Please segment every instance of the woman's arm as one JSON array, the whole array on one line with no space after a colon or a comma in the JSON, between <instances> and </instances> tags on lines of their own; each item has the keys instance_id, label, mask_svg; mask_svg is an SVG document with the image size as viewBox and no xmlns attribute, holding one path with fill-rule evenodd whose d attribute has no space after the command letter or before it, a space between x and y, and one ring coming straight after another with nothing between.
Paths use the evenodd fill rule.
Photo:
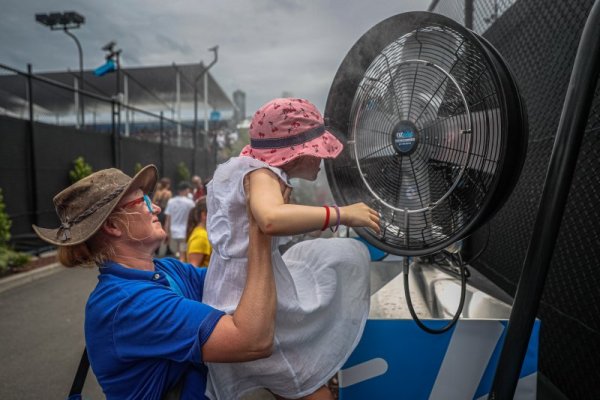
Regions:
<instances>
[{"instance_id":1,"label":"woman's arm","mask_svg":"<svg viewBox=\"0 0 600 400\"><path fill-rule=\"evenodd\" d=\"M248 262L246 284L238 306L233 314L221 317L209 338L202 347L203 361L212 362L239 362L268 357L272 351L275 321L276 301L276 291L271 261L271 237L262 233L256 223L250 211L248 211L249 223L249 233Z\"/></svg>"},{"instance_id":2,"label":"woman's arm","mask_svg":"<svg viewBox=\"0 0 600 400\"><path fill-rule=\"evenodd\" d=\"M284 201L279 179L274 173L267 169L259 169L249 173L250 185L250 206L258 224L262 231L270 235L283 235L300 234L322 229L326 219L326 208L320 207L288 204ZM378 233L380 232L378 213L363 203L357 203L349 206L340 207L340 224L353 227L367 227ZM337 216L334 208L330 206L330 216L328 226L336 226Z\"/></svg>"}]
</instances>

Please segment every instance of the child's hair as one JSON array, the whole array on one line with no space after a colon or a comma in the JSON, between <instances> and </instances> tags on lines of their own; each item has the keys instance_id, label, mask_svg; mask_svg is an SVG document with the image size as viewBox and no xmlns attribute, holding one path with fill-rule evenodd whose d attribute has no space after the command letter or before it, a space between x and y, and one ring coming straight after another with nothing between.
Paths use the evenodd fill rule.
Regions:
<instances>
[{"instance_id":1,"label":"child's hair","mask_svg":"<svg viewBox=\"0 0 600 400\"><path fill-rule=\"evenodd\" d=\"M189 212L187 224L186 235L186 241L189 239L194 229L202 220L202 212L207 213L206 197L200 197L197 201L193 209Z\"/></svg>"},{"instance_id":2,"label":"child's hair","mask_svg":"<svg viewBox=\"0 0 600 400\"><path fill-rule=\"evenodd\" d=\"M332 133L326 130L323 117L317 108L307 100L294 98L279 98L270 101L261 107L253 116L249 131L250 139L250 144L243 148L240 155L250 157L266 163L272 166L279 167L302 156L311 156L319 158L336 158L341 152L344 146Z\"/></svg>"}]
</instances>

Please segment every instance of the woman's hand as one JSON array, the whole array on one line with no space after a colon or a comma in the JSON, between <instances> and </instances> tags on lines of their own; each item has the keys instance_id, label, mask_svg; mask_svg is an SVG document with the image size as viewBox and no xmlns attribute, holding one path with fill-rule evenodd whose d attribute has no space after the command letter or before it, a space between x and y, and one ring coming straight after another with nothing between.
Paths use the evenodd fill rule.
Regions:
<instances>
[{"instance_id":1,"label":"woman's hand","mask_svg":"<svg viewBox=\"0 0 600 400\"><path fill-rule=\"evenodd\" d=\"M342 224L351 227L361 227L370 228L378 234L381 232L380 225L380 220L379 213L368 206L364 203L356 203L348 206L340 207L340 224ZM332 218L335 218L335 210L332 210Z\"/></svg>"}]
</instances>

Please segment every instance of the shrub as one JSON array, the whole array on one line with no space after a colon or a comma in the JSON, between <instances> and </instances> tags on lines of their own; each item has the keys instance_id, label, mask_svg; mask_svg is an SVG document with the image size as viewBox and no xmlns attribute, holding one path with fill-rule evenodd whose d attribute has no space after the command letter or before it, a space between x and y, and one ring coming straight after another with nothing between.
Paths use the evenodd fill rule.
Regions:
<instances>
[{"instance_id":1,"label":"shrub","mask_svg":"<svg viewBox=\"0 0 600 400\"><path fill-rule=\"evenodd\" d=\"M11 236L10 234L10 230L12 223L10 219L5 210L5 206L2 189L0 187L0 246L6 246L9 241Z\"/></svg>"},{"instance_id":2,"label":"shrub","mask_svg":"<svg viewBox=\"0 0 600 400\"><path fill-rule=\"evenodd\" d=\"M13 250L6 247L0 247L0 272L7 272L11 269L17 269L23 266L28 263L31 258L30 254L22 253Z\"/></svg>"},{"instance_id":3,"label":"shrub","mask_svg":"<svg viewBox=\"0 0 600 400\"><path fill-rule=\"evenodd\" d=\"M92 166L85 162L85 160L82 156L78 156L73 162L73 169L69 172L69 176L72 184L89 175L93 172Z\"/></svg>"},{"instance_id":4,"label":"shrub","mask_svg":"<svg viewBox=\"0 0 600 400\"><path fill-rule=\"evenodd\" d=\"M4 275L14 270L18 269L22 267L29 262L31 257L27 254L15 251L7 247L0 247L0 275Z\"/></svg>"},{"instance_id":5,"label":"shrub","mask_svg":"<svg viewBox=\"0 0 600 400\"><path fill-rule=\"evenodd\" d=\"M189 170L184 162L180 162L177 167L178 181L179 182L180 182L184 181L189 182L191 177L190 175L190 171Z\"/></svg>"},{"instance_id":6,"label":"shrub","mask_svg":"<svg viewBox=\"0 0 600 400\"><path fill-rule=\"evenodd\" d=\"M30 256L26 254L14 251L9 247L8 243L10 239L10 228L12 223L8 215L5 210L5 205L3 197L2 189L0 189L0 275L4 275L10 272L11 269L17 269L25 265L30 260Z\"/></svg>"}]
</instances>

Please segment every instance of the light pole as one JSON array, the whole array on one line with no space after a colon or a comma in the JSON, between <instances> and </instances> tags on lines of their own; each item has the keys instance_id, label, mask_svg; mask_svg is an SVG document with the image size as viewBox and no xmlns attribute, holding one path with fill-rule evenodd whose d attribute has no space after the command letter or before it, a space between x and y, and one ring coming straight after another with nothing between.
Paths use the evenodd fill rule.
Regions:
<instances>
[{"instance_id":1,"label":"light pole","mask_svg":"<svg viewBox=\"0 0 600 400\"><path fill-rule=\"evenodd\" d=\"M79 59L79 89L84 90L83 67L83 56L81 44L75 35L70 32L69 30L78 28L85 23L85 17L78 13L73 11L67 11L69 12L57 13L39 13L35 15L36 21L46 26L50 27L51 30L62 30L75 41L78 49ZM82 95L80 101L80 118L82 128L85 124L84 117L84 100ZM79 93L77 93L78 97L79 99Z\"/></svg>"},{"instance_id":2,"label":"light pole","mask_svg":"<svg viewBox=\"0 0 600 400\"><path fill-rule=\"evenodd\" d=\"M120 166L120 135L121 107L120 84L119 69L120 71L120 59L121 49L115 49L116 43L115 41L111 41L101 48L103 51L107 52L104 64L94 70L94 76L102 76L108 73L115 72L116 78L116 93L111 102L111 114L112 136L112 146L113 164L118 167Z\"/></svg>"},{"instance_id":3,"label":"light pole","mask_svg":"<svg viewBox=\"0 0 600 400\"><path fill-rule=\"evenodd\" d=\"M116 96L120 96L120 75L119 77L120 69L120 55L123 49L115 49L116 41L111 41L101 48L103 51L107 52L105 58L107 62L112 61L114 64L114 70L116 73Z\"/></svg>"},{"instance_id":4,"label":"light pole","mask_svg":"<svg viewBox=\"0 0 600 400\"><path fill-rule=\"evenodd\" d=\"M198 80L204 76L213 65L217 62L218 58L218 45L208 49L214 53L214 58L212 62L202 70L200 74L195 78L194 83L194 118L193 139L193 143L194 149L196 148L198 117L198 102L197 98L198 92L197 84ZM205 92L204 97L205 103L207 95L206 81L205 79L204 88ZM205 130L206 128L206 120L205 122Z\"/></svg>"}]
</instances>

